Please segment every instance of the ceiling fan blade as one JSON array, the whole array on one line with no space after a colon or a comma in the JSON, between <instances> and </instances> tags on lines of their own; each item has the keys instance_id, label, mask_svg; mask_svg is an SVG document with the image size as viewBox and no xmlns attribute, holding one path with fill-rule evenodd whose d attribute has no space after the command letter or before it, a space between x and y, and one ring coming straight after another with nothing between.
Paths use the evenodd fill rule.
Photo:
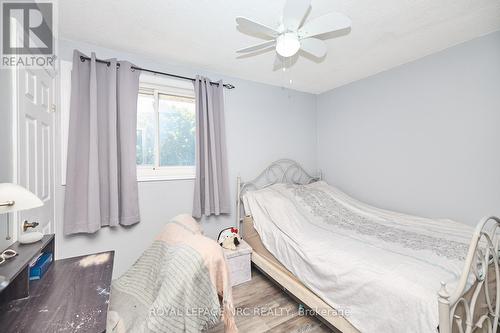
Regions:
<instances>
[{"instance_id":1,"label":"ceiling fan blade","mask_svg":"<svg viewBox=\"0 0 500 333\"><path fill-rule=\"evenodd\" d=\"M351 22L350 18L343 14L335 12L331 12L331 13L321 16L312 20L308 22L299 30L299 34L300 38L304 38L313 37L318 35L348 28L351 26Z\"/></svg>"},{"instance_id":2,"label":"ceiling fan blade","mask_svg":"<svg viewBox=\"0 0 500 333\"><path fill-rule=\"evenodd\" d=\"M239 53L244 53L251 52L259 50L272 46L276 44L276 40L271 40L269 41L268 41L261 43L248 47L240 49L235 52Z\"/></svg>"},{"instance_id":3,"label":"ceiling fan blade","mask_svg":"<svg viewBox=\"0 0 500 333\"><path fill-rule=\"evenodd\" d=\"M319 39L315 38L307 38L300 41L302 50L318 58L321 58L326 55L327 51L327 48L325 42Z\"/></svg>"},{"instance_id":4,"label":"ceiling fan blade","mask_svg":"<svg viewBox=\"0 0 500 333\"><path fill-rule=\"evenodd\" d=\"M287 0L283 11L283 15L282 22L285 30L293 31L297 31L301 24L311 4L311 0Z\"/></svg>"},{"instance_id":5,"label":"ceiling fan blade","mask_svg":"<svg viewBox=\"0 0 500 333\"><path fill-rule=\"evenodd\" d=\"M242 17L238 17L237 16L236 21L238 25L242 30L247 32L263 34L270 37L276 37L279 33L277 30L262 24L258 23L246 18Z\"/></svg>"}]
</instances>

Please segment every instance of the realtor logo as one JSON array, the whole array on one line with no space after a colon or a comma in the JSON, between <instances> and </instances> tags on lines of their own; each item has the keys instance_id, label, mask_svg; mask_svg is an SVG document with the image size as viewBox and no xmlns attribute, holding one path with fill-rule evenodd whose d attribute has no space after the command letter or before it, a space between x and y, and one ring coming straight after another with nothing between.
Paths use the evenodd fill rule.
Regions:
<instances>
[{"instance_id":1,"label":"realtor logo","mask_svg":"<svg viewBox=\"0 0 500 333\"><path fill-rule=\"evenodd\" d=\"M51 2L24 2L20 1L12 2L7 1L2 3L2 66L29 66L44 67L49 66L53 67L55 58L54 53L54 4Z\"/></svg>"}]
</instances>

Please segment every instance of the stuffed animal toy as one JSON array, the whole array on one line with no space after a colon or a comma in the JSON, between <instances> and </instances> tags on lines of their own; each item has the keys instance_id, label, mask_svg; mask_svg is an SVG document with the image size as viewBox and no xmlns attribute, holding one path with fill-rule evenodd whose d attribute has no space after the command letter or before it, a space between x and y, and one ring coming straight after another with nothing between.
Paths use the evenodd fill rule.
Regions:
<instances>
[{"instance_id":1,"label":"stuffed animal toy","mask_svg":"<svg viewBox=\"0 0 500 333\"><path fill-rule=\"evenodd\" d=\"M220 233L217 241L223 248L232 250L236 250L236 248L240 243L241 237L240 237L238 229L233 227L223 229Z\"/></svg>"}]
</instances>

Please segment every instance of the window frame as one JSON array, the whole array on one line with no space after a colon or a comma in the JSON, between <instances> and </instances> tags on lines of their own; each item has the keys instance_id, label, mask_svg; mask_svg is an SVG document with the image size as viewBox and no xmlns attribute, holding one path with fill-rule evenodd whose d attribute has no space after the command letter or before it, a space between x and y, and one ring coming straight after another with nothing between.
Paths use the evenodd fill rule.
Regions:
<instances>
[{"instance_id":1,"label":"window frame","mask_svg":"<svg viewBox=\"0 0 500 333\"><path fill-rule=\"evenodd\" d=\"M160 166L160 152L159 119L160 115L159 108L159 94L195 99L194 86L191 90L185 85L175 84L175 80L165 79L166 84L161 84L159 79L155 76L151 79L140 80L139 89L138 94L152 94L154 98L155 126L156 135L155 154L155 161L153 166L147 166L137 165L137 181L141 182L154 181L187 180L195 179L196 173L196 166Z\"/></svg>"}]
</instances>

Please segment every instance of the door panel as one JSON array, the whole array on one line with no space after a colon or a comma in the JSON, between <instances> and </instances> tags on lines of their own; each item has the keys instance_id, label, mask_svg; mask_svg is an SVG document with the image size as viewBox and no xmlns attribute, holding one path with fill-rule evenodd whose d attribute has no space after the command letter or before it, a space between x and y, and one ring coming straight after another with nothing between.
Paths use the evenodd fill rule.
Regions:
<instances>
[{"instance_id":1,"label":"door panel","mask_svg":"<svg viewBox=\"0 0 500 333\"><path fill-rule=\"evenodd\" d=\"M40 175L41 190L39 191L40 197L43 201L50 200L50 186L51 182L50 175L50 141L50 125L41 122L41 147L40 152L42 156L40 157L41 165L39 169Z\"/></svg>"},{"instance_id":2,"label":"door panel","mask_svg":"<svg viewBox=\"0 0 500 333\"><path fill-rule=\"evenodd\" d=\"M25 125L25 131L24 135L25 145L25 153L19 156L24 156L24 163L20 161L22 163L25 170L26 177L23 185L33 193L37 194L36 163L36 153L37 121L29 115L25 115L24 119Z\"/></svg>"},{"instance_id":3,"label":"door panel","mask_svg":"<svg viewBox=\"0 0 500 333\"><path fill-rule=\"evenodd\" d=\"M54 102L54 79L48 72L42 69L18 69L18 140L18 183L25 187L38 196L44 203L43 207L25 211L19 213L18 228L18 234L22 233L23 221L36 222L40 224L36 229L46 233L54 232L54 172L53 168L54 127L54 115L52 106Z\"/></svg>"}]
</instances>

